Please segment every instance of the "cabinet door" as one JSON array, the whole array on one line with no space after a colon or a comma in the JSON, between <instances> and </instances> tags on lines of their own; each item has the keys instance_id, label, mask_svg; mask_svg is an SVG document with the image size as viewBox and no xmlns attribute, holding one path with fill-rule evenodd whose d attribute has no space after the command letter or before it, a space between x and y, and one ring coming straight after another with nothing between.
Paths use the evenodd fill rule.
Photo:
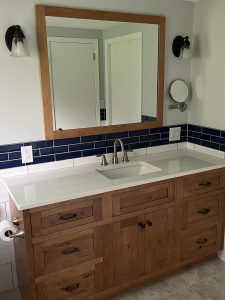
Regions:
<instances>
[{"instance_id":1,"label":"cabinet door","mask_svg":"<svg viewBox=\"0 0 225 300\"><path fill-rule=\"evenodd\" d=\"M142 218L138 216L119 221L113 224L113 275L115 284L138 276L144 272L144 242L143 237L144 239L143 231L145 230L143 225L142 229L141 222Z\"/></svg>"},{"instance_id":2,"label":"cabinet door","mask_svg":"<svg viewBox=\"0 0 225 300\"><path fill-rule=\"evenodd\" d=\"M146 224L146 227L144 231L145 238L144 240L145 262L145 273L148 273L166 266L172 263L173 239L173 227L174 209L172 208L170 209L166 209L158 211L148 214L144 216L142 222Z\"/></svg>"}]
</instances>

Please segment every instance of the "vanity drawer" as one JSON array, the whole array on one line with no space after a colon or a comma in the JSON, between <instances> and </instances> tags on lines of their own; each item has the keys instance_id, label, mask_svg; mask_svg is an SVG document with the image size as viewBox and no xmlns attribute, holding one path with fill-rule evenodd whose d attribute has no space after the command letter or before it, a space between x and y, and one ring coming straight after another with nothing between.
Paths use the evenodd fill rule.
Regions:
<instances>
[{"instance_id":1,"label":"vanity drawer","mask_svg":"<svg viewBox=\"0 0 225 300\"><path fill-rule=\"evenodd\" d=\"M33 236L37 236L55 232L65 229L71 228L94 222L102 219L102 201L100 197L96 199L84 200L81 202L75 203L44 210L39 212L35 212L31 214L32 234Z\"/></svg>"},{"instance_id":2,"label":"vanity drawer","mask_svg":"<svg viewBox=\"0 0 225 300\"><path fill-rule=\"evenodd\" d=\"M192 198L192 199L193 200L188 202L183 205L182 215L183 229L191 226L195 226L195 223L198 222L210 220L214 217L217 221L219 217L223 218L224 204L224 193L220 191L215 191L217 192L211 192L205 195L200 195Z\"/></svg>"},{"instance_id":3,"label":"vanity drawer","mask_svg":"<svg viewBox=\"0 0 225 300\"><path fill-rule=\"evenodd\" d=\"M213 172L202 173L197 175L191 176L190 176L182 181L182 194L184 198L194 196L198 194L205 193L224 187L224 175L222 171L211 171Z\"/></svg>"},{"instance_id":4,"label":"vanity drawer","mask_svg":"<svg viewBox=\"0 0 225 300\"><path fill-rule=\"evenodd\" d=\"M189 259L198 255L209 255L214 253L222 248L223 240L223 225L221 221L217 223L195 229L183 231L181 234L181 260Z\"/></svg>"},{"instance_id":5,"label":"vanity drawer","mask_svg":"<svg viewBox=\"0 0 225 300\"><path fill-rule=\"evenodd\" d=\"M121 215L141 210L154 206L167 203L174 201L174 182L167 183L158 185L152 184L154 185L147 185L140 187L137 189L133 189L130 191L119 193L113 196L113 216Z\"/></svg>"},{"instance_id":6,"label":"vanity drawer","mask_svg":"<svg viewBox=\"0 0 225 300\"><path fill-rule=\"evenodd\" d=\"M89 263L91 264L86 264L79 267L62 271L52 274L45 278L42 282L37 284L38 299L43 300L55 300L78 299L87 299L91 296L95 294L103 289L102 270L102 263Z\"/></svg>"},{"instance_id":7,"label":"vanity drawer","mask_svg":"<svg viewBox=\"0 0 225 300\"><path fill-rule=\"evenodd\" d=\"M81 232L77 233L70 234L66 234L62 231L61 237L44 241L44 242L33 245L34 253L35 268L35 272L36 276L42 275L62 269L101 257L102 255L102 246L101 227L96 227L96 228Z\"/></svg>"}]
</instances>

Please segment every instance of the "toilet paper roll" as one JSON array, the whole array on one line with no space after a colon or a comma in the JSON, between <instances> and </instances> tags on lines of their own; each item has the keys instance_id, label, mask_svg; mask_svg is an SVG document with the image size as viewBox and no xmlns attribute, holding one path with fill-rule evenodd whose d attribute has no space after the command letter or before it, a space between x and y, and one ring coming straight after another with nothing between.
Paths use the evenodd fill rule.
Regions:
<instances>
[{"instance_id":1,"label":"toilet paper roll","mask_svg":"<svg viewBox=\"0 0 225 300\"><path fill-rule=\"evenodd\" d=\"M9 241L13 239L11 237L10 239L10 234L15 234L19 231L17 226L16 226L10 221L5 220L1 222L0 223L0 238L5 241Z\"/></svg>"}]
</instances>

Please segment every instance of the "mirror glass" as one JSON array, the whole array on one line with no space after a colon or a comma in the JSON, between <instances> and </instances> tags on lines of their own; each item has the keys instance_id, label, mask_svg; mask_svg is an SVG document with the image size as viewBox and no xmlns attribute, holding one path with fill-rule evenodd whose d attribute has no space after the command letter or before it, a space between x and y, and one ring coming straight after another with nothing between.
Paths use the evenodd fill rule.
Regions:
<instances>
[{"instance_id":1,"label":"mirror glass","mask_svg":"<svg viewBox=\"0 0 225 300\"><path fill-rule=\"evenodd\" d=\"M132 23L111 21L56 17L46 16L46 24L48 51L48 57L50 74L53 120L53 130L62 130L142 122L157 120L158 76L158 36L159 26L155 24Z\"/></svg>"},{"instance_id":2,"label":"mirror glass","mask_svg":"<svg viewBox=\"0 0 225 300\"><path fill-rule=\"evenodd\" d=\"M189 97L189 87L185 81L181 80L176 80L171 84L170 91L171 98L176 102L181 103L186 101Z\"/></svg>"}]
</instances>

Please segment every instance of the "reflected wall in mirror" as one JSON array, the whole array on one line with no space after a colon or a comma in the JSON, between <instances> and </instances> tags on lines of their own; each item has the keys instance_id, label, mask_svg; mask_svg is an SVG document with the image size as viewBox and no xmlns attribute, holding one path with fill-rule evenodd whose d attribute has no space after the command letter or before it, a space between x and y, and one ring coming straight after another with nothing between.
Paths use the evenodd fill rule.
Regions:
<instances>
[{"instance_id":1,"label":"reflected wall in mirror","mask_svg":"<svg viewBox=\"0 0 225 300\"><path fill-rule=\"evenodd\" d=\"M158 24L147 24L93 20L60 18L56 17L46 17L50 74L51 78L51 89L54 117L54 130L63 129L80 128L131 123L157 119L157 84L158 50Z\"/></svg>"},{"instance_id":2,"label":"reflected wall in mirror","mask_svg":"<svg viewBox=\"0 0 225 300\"><path fill-rule=\"evenodd\" d=\"M165 18L161 17L92 11L42 6L37 6L37 19L42 78L46 134L47 138L59 138L80 135L84 135L125 130L130 126L134 129L154 127L162 125L163 80L164 66Z\"/></svg>"}]
</instances>

